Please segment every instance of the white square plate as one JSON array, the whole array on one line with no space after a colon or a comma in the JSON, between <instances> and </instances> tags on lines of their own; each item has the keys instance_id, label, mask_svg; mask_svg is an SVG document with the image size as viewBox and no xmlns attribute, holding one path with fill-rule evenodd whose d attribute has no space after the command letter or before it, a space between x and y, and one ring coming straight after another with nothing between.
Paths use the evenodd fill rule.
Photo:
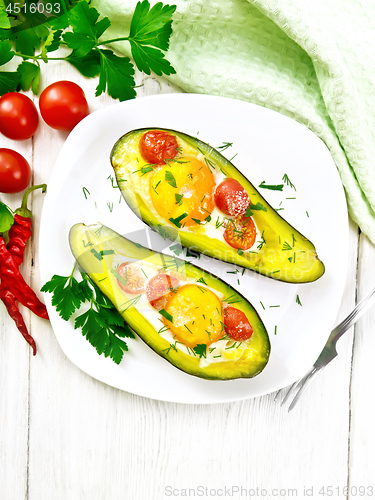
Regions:
<instances>
[{"instance_id":1,"label":"white square plate","mask_svg":"<svg viewBox=\"0 0 375 500\"><path fill-rule=\"evenodd\" d=\"M273 392L295 381L307 372L319 355L334 324L345 285L348 255L348 218L345 197L339 176L329 151L320 139L304 126L281 114L246 102L220 97L190 94L168 94L135 99L110 106L89 115L72 131L61 151L50 181L42 215L40 239L41 275L43 284L55 274L68 276L75 264L67 241L71 225L80 222L91 224L99 221L120 233L142 243L171 254L168 248L173 242L165 242L156 234L150 232L121 199L109 158L114 143L128 131L139 128L169 128L194 136L216 148L227 142L234 144L223 153L229 160L235 155L233 163L257 187L263 180L268 184L281 184L286 173L297 190L285 184L283 191L259 190L273 207L280 209L279 214L315 244L319 257L325 265L325 273L317 282L301 285L282 283L247 270L242 277L242 268L202 256L192 262L223 278L249 299L260 315L269 333L271 344L270 361L261 374L254 378L229 381L208 381L185 374L160 357L139 339L127 339L129 349L120 365L99 355L74 327L73 319L65 323L51 305L51 294L45 294L45 300L56 337L67 357L81 369L102 382L134 394L166 401L188 403L214 403L240 400ZM297 294L302 305L297 304Z\"/></svg>"}]
</instances>

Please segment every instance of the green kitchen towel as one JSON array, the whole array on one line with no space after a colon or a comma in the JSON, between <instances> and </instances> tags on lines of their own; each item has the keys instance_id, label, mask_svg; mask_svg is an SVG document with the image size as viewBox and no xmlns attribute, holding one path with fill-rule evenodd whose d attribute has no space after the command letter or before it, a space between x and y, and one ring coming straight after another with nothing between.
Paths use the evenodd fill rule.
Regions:
<instances>
[{"instance_id":1,"label":"green kitchen towel","mask_svg":"<svg viewBox=\"0 0 375 500\"><path fill-rule=\"evenodd\" d=\"M375 244L375 2L366 0L174 0L177 9L173 17L173 32L167 57L178 73L168 78L186 91L225 96L244 100L270 108L293 118L308 127L326 143L338 168L346 193L350 215L368 237ZM129 0L92 0L92 4L112 21L111 36L122 36L127 33L136 2ZM116 43L117 49L131 57L129 42Z\"/></svg>"}]
</instances>

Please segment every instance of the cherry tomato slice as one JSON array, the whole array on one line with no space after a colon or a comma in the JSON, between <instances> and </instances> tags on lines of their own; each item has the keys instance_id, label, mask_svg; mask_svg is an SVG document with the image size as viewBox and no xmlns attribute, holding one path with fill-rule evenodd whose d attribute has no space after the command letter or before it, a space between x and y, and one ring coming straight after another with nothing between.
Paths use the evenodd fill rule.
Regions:
<instances>
[{"instance_id":1,"label":"cherry tomato slice","mask_svg":"<svg viewBox=\"0 0 375 500\"><path fill-rule=\"evenodd\" d=\"M231 339L238 341L243 341L249 339L253 333L253 329L245 314L240 310L231 306L227 306L224 310L224 324L225 332L229 335Z\"/></svg>"},{"instance_id":2,"label":"cherry tomato slice","mask_svg":"<svg viewBox=\"0 0 375 500\"><path fill-rule=\"evenodd\" d=\"M148 163L160 165L165 163L164 159L173 159L177 155L178 149L177 151L178 144L175 136L171 135L166 132L158 130L145 132L140 141L140 150L143 157Z\"/></svg>"},{"instance_id":3,"label":"cherry tomato slice","mask_svg":"<svg viewBox=\"0 0 375 500\"><path fill-rule=\"evenodd\" d=\"M143 293L145 290L146 279L140 268L139 268L128 262L123 262L125 263L120 264L117 270L118 274L124 279L126 283L119 280L118 281L119 286L124 292L132 294L136 294Z\"/></svg>"},{"instance_id":4,"label":"cherry tomato slice","mask_svg":"<svg viewBox=\"0 0 375 500\"><path fill-rule=\"evenodd\" d=\"M24 157L17 152L13 150L5 148L0 148L0 192L5 193L17 193L23 191L29 184L31 177L31 169L29 164Z\"/></svg>"},{"instance_id":5,"label":"cherry tomato slice","mask_svg":"<svg viewBox=\"0 0 375 500\"><path fill-rule=\"evenodd\" d=\"M179 287L180 281L176 277L163 273L159 273L152 278L147 285L146 290L147 296L149 301L154 308L158 310L165 308L165 306L170 298L173 296L174 292L173 290Z\"/></svg>"},{"instance_id":6,"label":"cherry tomato slice","mask_svg":"<svg viewBox=\"0 0 375 500\"><path fill-rule=\"evenodd\" d=\"M89 114L89 108L83 91L81 87L73 82L69 81L59 81L50 85L43 90L39 99L39 107L43 120L52 128L59 130L70 131L84 118Z\"/></svg>"},{"instance_id":7,"label":"cherry tomato slice","mask_svg":"<svg viewBox=\"0 0 375 500\"><path fill-rule=\"evenodd\" d=\"M236 179L228 178L224 180L217 186L214 197L217 208L225 214L232 216L240 215L245 213L250 204L250 199L248 193Z\"/></svg>"},{"instance_id":8,"label":"cherry tomato slice","mask_svg":"<svg viewBox=\"0 0 375 500\"><path fill-rule=\"evenodd\" d=\"M229 220L226 225L226 228L223 235L224 238L227 243L234 248L243 250L247 250L252 247L255 242L256 236L256 227L251 217L246 217L243 215L239 215L233 220Z\"/></svg>"},{"instance_id":9,"label":"cherry tomato slice","mask_svg":"<svg viewBox=\"0 0 375 500\"><path fill-rule=\"evenodd\" d=\"M26 140L33 136L38 126L39 121L39 117L37 109L31 99L25 95L15 92L10 92L3 95L0 99L0 132L7 137L14 140Z\"/></svg>"}]
</instances>

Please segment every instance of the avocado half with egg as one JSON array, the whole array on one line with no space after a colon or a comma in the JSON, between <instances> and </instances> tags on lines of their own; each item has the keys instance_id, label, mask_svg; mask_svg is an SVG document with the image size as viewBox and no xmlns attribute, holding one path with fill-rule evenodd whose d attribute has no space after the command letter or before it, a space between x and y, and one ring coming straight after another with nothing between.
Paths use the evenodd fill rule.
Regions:
<instances>
[{"instance_id":1,"label":"avocado half with egg","mask_svg":"<svg viewBox=\"0 0 375 500\"><path fill-rule=\"evenodd\" d=\"M314 245L275 211L246 177L242 175L236 167L211 146L189 135L169 129L137 129L129 132L121 137L113 147L110 157L119 187L126 202L138 217L164 237L180 241L184 246L217 259L238 265L277 280L293 283L313 282L324 274L324 265L319 259ZM215 204L216 189L227 179L235 179L247 194L249 201L245 214L236 217L225 215ZM169 146L169 157L159 161L145 158L142 142L147 135L156 132L171 137L176 145L175 150ZM247 235L249 224L244 226L237 221L238 217L252 224L254 238L250 248L241 249L241 242ZM155 143L156 149L161 146Z\"/></svg>"},{"instance_id":2,"label":"avocado half with egg","mask_svg":"<svg viewBox=\"0 0 375 500\"><path fill-rule=\"evenodd\" d=\"M99 224L93 225L76 224L70 230L69 239L71 250L80 267L111 301L127 323L149 347L172 364L186 373L207 379L222 380L254 377L262 371L268 362L270 351L270 343L266 329L258 314L247 299L219 278L190 263L177 258L153 251L134 243L105 226ZM232 315L235 310L234 331L241 336L242 324L249 323L251 330L250 335L245 335L246 339L231 338L228 333L226 310ZM166 293L160 291L165 279L171 284Z\"/></svg>"}]
</instances>

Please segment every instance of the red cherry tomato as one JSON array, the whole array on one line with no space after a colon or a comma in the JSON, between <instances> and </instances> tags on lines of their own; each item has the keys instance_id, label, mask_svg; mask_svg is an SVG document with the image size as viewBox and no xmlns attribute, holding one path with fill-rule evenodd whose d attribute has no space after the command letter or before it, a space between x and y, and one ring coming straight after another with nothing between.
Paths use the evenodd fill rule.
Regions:
<instances>
[{"instance_id":1,"label":"red cherry tomato","mask_svg":"<svg viewBox=\"0 0 375 500\"><path fill-rule=\"evenodd\" d=\"M118 280L118 283L121 289L127 293L136 294L143 293L145 290L146 279L140 268L137 267L128 262L123 262L125 263L120 264L117 270L118 274L126 281L124 282Z\"/></svg>"},{"instance_id":2,"label":"red cherry tomato","mask_svg":"<svg viewBox=\"0 0 375 500\"><path fill-rule=\"evenodd\" d=\"M168 275L164 273L159 273L152 278L147 285L146 290L147 296L149 301L154 308L158 310L163 309L168 301L174 293L173 290L179 287L180 281L176 277Z\"/></svg>"},{"instance_id":3,"label":"red cherry tomato","mask_svg":"<svg viewBox=\"0 0 375 500\"><path fill-rule=\"evenodd\" d=\"M5 193L17 193L24 190L29 184L31 177L31 169L29 164L24 157L15 151L10 149L2 148L0 150L0 192Z\"/></svg>"},{"instance_id":4,"label":"red cherry tomato","mask_svg":"<svg viewBox=\"0 0 375 500\"><path fill-rule=\"evenodd\" d=\"M243 341L249 339L253 333L253 329L245 314L240 310L231 306L227 306L224 310L224 324L225 332L229 335L231 339L238 341Z\"/></svg>"},{"instance_id":5,"label":"red cherry tomato","mask_svg":"<svg viewBox=\"0 0 375 500\"><path fill-rule=\"evenodd\" d=\"M38 126L39 118L37 109L31 99L25 95L15 92L10 92L3 95L0 99L0 132L7 137L14 140L26 140L33 136Z\"/></svg>"},{"instance_id":6,"label":"red cherry tomato","mask_svg":"<svg viewBox=\"0 0 375 500\"><path fill-rule=\"evenodd\" d=\"M164 164L166 159L172 159L177 155L178 149L177 151L178 144L175 136L169 134L163 131L157 130L147 132L143 135L140 141L140 150L143 157L149 164Z\"/></svg>"},{"instance_id":7,"label":"red cherry tomato","mask_svg":"<svg viewBox=\"0 0 375 500\"><path fill-rule=\"evenodd\" d=\"M256 227L251 217L246 217L243 215L239 215L233 220L228 221L223 236L225 240L228 244L234 248L243 250L247 250L252 247L255 241L256 237Z\"/></svg>"},{"instance_id":8,"label":"red cherry tomato","mask_svg":"<svg viewBox=\"0 0 375 500\"><path fill-rule=\"evenodd\" d=\"M39 102L39 106L42 117L47 124L51 127L58 130L70 131L85 117L89 114L89 108L83 90L76 83L69 81L59 81L50 85L44 89L40 96Z\"/></svg>"},{"instance_id":9,"label":"red cherry tomato","mask_svg":"<svg viewBox=\"0 0 375 500\"><path fill-rule=\"evenodd\" d=\"M214 197L216 206L225 214L232 216L244 214L250 204L250 199L246 191L236 179L228 178L224 180L217 186Z\"/></svg>"}]
</instances>

